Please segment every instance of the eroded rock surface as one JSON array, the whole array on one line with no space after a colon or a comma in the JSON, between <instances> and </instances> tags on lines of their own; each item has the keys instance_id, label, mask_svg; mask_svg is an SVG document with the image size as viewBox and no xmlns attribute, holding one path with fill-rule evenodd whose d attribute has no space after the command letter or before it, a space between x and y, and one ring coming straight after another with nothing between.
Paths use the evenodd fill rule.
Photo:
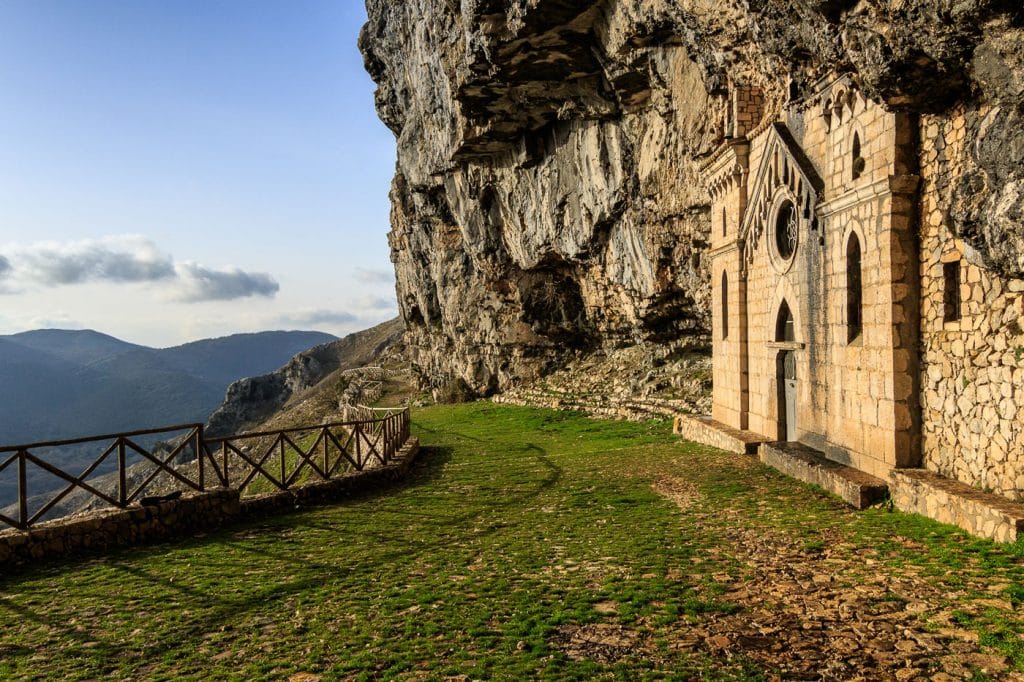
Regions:
<instances>
[{"instance_id":1,"label":"eroded rock surface","mask_svg":"<svg viewBox=\"0 0 1024 682\"><path fill-rule=\"evenodd\" d=\"M954 108L967 111L973 138L949 183L948 221L953 232L969 240L989 266L1004 276L1024 276L1024 8L1015 0L465 0L367 0L369 19L360 41L368 70L378 84L377 105L381 118L398 136L398 165L394 183L391 243L401 309L414 362L436 386L459 377L484 394L530 379L598 348L700 338L710 325L705 253L711 217L697 167L735 128L728 105L730 87L760 88L767 118L828 73L850 72L865 93L892 109L940 116Z\"/></svg>"}]
</instances>

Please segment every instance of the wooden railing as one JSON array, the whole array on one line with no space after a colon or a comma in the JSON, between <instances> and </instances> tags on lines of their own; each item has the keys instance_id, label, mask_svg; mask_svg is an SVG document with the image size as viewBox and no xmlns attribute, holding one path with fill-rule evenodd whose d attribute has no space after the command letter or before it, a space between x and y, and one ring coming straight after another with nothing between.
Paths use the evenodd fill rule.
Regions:
<instances>
[{"instance_id":1,"label":"wooden railing","mask_svg":"<svg viewBox=\"0 0 1024 682\"><path fill-rule=\"evenodd\" d=\"M0 510L0 524L24 530L50 518L60 503L72 496L82 498L69 513L98 505L125 508L153 494L165 495L187 490L200 492L216 488L232 488L246 494L288 489L316 480L327 480L355 471L390 464L410 436L410 414L408 408L366 414L367 418L307 427L244 434L207 440L201 423L82 438L0 447L0 477L14 472L17 488L17 502ZM100 455L77 476L67 472L35 453L72 446L83 447L94 444L106 444ZM28 472L31 466L62 482L63 488L50 486L32 495ZM104 474L96 473L107 463L115 458L114 471ZM140 439L157 440L163 435L164 439L146 448Z\"/></svg>"}]
</instances>

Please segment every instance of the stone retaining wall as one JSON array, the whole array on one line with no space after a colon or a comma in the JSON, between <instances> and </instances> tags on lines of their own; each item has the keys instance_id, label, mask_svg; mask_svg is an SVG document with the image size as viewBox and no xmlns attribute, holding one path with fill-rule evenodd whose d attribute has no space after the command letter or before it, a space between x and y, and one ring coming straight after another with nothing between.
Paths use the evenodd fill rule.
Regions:
<instances>
[{"instance_id":1,"label":"stone retaining wall","mask_svg":"<svg viewBox=\"0 0 1024 682\"><path fill-rule=\"evenodd\" d=\"M974 535L1002 542L1015 542L1024 530L1024 505L1012 502L999 495L978 490L962 483L945 478L931 471L920 469L893 470L890 476L890 494L894 505L902 511L920 514L943 523L956 525Z\"/></svg>"},{"instance_id":2,"label":"stone retaining wall","mask_svg":"<svg viewBox=\"0 0 1024 682\"><path fill-rule=\"evenodd\" d=\"M418 439L411 437L396 455L397 461L390 465L367 470L333 480L312 483L295 489L242 499L238 490L220 489L186 495L178 499L147 507L137 506L126 509L110 509L78 515L45 523L26 531L10 530L0 532L0 566L24 564L41 560L189 535L218 527L229 521L331 502L351 493L371 490L400 478L414 461L419 449Z\"/></svg>"}]
</instances>

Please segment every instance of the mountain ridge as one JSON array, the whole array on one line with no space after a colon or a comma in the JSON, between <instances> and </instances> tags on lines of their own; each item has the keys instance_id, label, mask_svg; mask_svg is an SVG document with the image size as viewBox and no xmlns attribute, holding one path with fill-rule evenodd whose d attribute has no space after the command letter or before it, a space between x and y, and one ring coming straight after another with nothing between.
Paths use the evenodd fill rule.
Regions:
<instances>
[{"instance_id":1,"label":"mountain ridge","mask_svg":"<svg viewBox=\"0 0 1024 682\"><path fill-rule=\"evenodd\" d=\"M229 384L234 380L265 373L278 367L303 350L337 339L334 335L311 331L276 331L240 334L201 340L166 348L154 348L133 344L93 330L67 330L47 329L0 336L0 380L4 396L0 403L0 443L36 441L189 422L202 423L222 400Z\"/></svg>"}]
</instances>

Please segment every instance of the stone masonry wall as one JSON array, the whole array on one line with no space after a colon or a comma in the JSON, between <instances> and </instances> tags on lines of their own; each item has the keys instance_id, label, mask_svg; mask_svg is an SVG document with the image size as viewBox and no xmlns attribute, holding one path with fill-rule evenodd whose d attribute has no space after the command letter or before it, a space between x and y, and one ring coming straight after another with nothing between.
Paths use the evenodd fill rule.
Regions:
<instances>
[{"instance_id":1,"label":"stone masonry wall","mask_svg":"<svg viewBox=\"0 0 1024 682\"><path fill-rule=\"evenodd\" d=\"M714 418L734 428L746 428L771 438L779 437L778 356L782 350L794 352L797 368L797 437L803 442L879 477L894 467L918 465L919 440L916 344L918 336L915 206L917 159L913 118L888 111L861 95L849 78L841 76L808 98L785 108L783 134L765 123L751 132L747 181L738 180L733 164L742 165L743 140L728 143L707 165L712 205L712 266L714 355ZM781 258L773 239L777 212L788 197L800 206L801 183L815 183L822 182L817 224L809 220L809 206L804 209L793 259ZM855 237L861 249L861 332L849 336L847 246ZM755 244L745 282L740 273L739 220L747 213ZM774 336L782 300L788 304L795 321L795 342L782 342ZM798 182L793 176L798 163L810 174ZM743 404L743 387L749 386L749 405ZM780 152L776 139L792 151ZM738 102L745 93L741 90L732 95Z\"/></svg>"},{"instance_id":2,"label":"stone masonry wall","mask_svg":"<svg viewBox=\"0 0 1024 682\"><path fill-rule=\"evenodd\" d=\"M1001 277L986 265L980 254L953 232L949 213L958 209L953 191L964 175L970 150L988 121L990 112L959 109L948 116L924 116L921 121L921 247L922 309L921 338L922 374L923 461L925 468L983 490L990 490L1013 500L1024 500L1024 330L1024 280ZM944 320L945 263L960 263L961 318L952 322Z\"/></svg>"},{"instance_id":3,"label":"stone masonry wall","mask_svg":"<svg viewBox=\"0 0 1024 682\"><path fill-rule=\"evenodd\" d=\"M991 539L1000 542L1013 542L1022 536L1024 529L1024 506L993 494L980 491L959 482L942 477L933 472L919 469L892 471L889 483L889 491L894 505L902 511L920 514L944 523L956 525L974 535Z\"/></svg>"}]
</instances>

